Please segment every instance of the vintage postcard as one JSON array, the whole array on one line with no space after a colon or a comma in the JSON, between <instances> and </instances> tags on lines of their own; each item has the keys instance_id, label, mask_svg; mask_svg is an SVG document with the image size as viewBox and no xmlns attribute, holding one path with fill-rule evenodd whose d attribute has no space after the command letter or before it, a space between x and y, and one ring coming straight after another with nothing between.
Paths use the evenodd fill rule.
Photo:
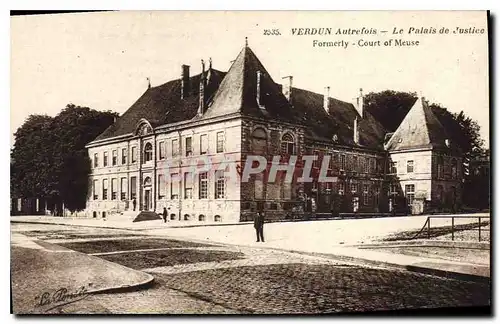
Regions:
<instances>
[{"instance_id":1,"label":"vintage postcard","mask_svg":"<svg viewBox=\"0 0 500 324\"><path fill-rule=\"evenodd\" d=\"M484 11L119 11L11 16L11 310L15 314L319 314L400 312L491 314L490 252L489 13Z\"/></svg>"}]
</instances>

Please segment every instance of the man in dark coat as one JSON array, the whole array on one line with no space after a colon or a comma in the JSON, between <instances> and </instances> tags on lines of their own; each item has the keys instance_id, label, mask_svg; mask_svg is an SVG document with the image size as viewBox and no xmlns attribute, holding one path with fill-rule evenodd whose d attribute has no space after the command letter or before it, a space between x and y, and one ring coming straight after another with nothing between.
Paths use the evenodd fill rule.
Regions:
<instances>
[{"instance_id":1,"label":"man in dark coat","mask_svg":"<svg viewBox=\"0 0 500 324\"><path fill-rule=\"evenodd\" d=\"M263 243L264 241L263 229L264 223L264 217L263 213L259 211L256 216L254 220L254 228L256 229L257 241L258 242L262 241Z\"/></svg>"}]
</instances>

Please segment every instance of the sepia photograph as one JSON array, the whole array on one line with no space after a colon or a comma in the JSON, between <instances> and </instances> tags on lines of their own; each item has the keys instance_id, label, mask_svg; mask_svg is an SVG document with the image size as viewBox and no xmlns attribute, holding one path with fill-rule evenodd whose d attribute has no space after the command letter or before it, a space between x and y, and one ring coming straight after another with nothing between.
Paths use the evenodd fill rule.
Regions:
<instances>
[{"instance_id":1,"label":"sepia photograph","mask_svg":"<svg viewBox=\"0 0 500 324\"><path fill-rule=\"evenodd\" d=\"M100 314L224 315L437 314L491 315L490 226L490 82L489 41L491 18L488 11L105 11L85 12L10 14L10 265L11 313L17 315Z\"/></svg>"}]
</instances>

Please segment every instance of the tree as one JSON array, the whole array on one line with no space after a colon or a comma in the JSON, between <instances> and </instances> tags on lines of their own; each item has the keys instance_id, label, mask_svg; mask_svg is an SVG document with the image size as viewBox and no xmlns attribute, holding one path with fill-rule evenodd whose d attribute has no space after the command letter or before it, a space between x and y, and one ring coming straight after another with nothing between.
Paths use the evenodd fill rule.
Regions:
<instances>
[{"instance_id":1,"label":"tree","mask_svg":"<svg viewBox=\"0 0 500 324\"><path fill-rule=\"evenodd\" d=\"M386 90L381 92L375 93L372 92L367 94L364 99L364 103L365 109L377 119L388 132L394 132L403 120L417 98L417 94L415 93L400 92L391 90Z\"/></svg>"},{"instance_id":2,"label":"tree","mask_svg":"<svg viewBox=\"0 0 500 324\"><path fill-rule=\"evenodd\" d=\"M57 206L58 210L62 210L62 204L72 212L84 209L89 189L88 179L90 171L90 162L85 145L94 139L115 121L117 114L112 112L100 112L86 107L82 107L69 104L58 115L53 118L47 116L31 115L15 134L15 144L12 152L11 185L15 194L21 197L42 197L47 199Z\"/></svg>"}]
</instances>

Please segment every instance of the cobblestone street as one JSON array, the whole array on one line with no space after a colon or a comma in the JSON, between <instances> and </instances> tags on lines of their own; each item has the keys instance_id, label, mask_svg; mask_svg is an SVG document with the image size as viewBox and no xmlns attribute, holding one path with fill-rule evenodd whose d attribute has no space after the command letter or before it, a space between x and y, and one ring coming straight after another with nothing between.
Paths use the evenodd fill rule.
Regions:
<instances>
[{"instance_id":1,"label":"cobblestone street","mask_svg":"<svg viewBox=\"0 0 500 324\"><path fill-rule=\"evenodd\" d=\"M14 224L11 231L53 243L135 269L144 271L156 277L153 286L146 289L128 292L90 295L85 299L51 310L55 313L187 313L219 314L248 313L262 314L355 312L406 309L489 305L489 285L443 278L400 270L361 266L331 259L261 248L203 244L158 237L142 236L137 233L109 229L99 230L84 228L71 228L54 225L47 226L42 230L36 230L30 226Z\"/></svg>"}]
</instances>

